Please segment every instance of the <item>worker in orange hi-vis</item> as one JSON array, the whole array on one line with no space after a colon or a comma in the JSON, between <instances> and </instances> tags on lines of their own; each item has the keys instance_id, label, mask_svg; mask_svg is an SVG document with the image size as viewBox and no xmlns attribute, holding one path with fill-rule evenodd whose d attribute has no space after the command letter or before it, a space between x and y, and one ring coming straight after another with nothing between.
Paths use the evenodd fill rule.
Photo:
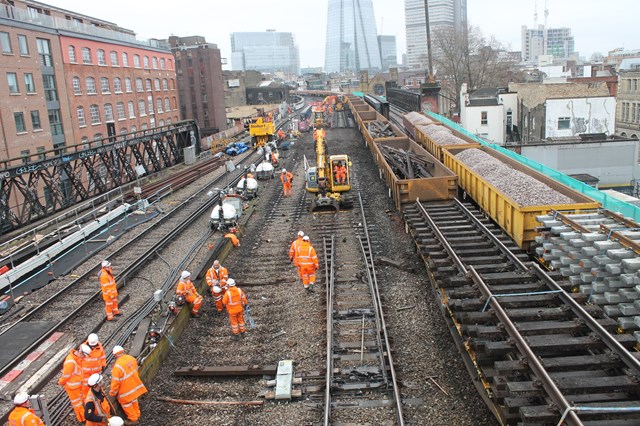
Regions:
<instances>
[{"instance_id":1,"label":"worker in orange hi-vis","mask_svg":"<svg viewBox=\"0 0 640 426\"><path fill-rule=\"evenodd\" d=\"M297 238L297 239L292 242L290 246L289 253L290 262L295 263L293 264L297 266L297 259L299 248L301 245L303 241L304 233L303 231L298 231Z\"/></svg>"},{"instance_id":2,"label":"worker in orange hi-vis","mask_svg":"<svg viewBox=\"0 0 640 426\"><path fill-rule=\"evenodd\" d=\"M236 282L233 278L229 278L228 283L229 288L223 297L223 303L226 308L229 315L233 335L233 339L237 339L239 335L244 338L246 330L245 326L243 312L244 314L244 307L248 305L247 299L245 293L236 286Z\"/></svg>"},{"instance_id":3,"label":"worker in orange hi-vis","mask_svg":"<svg viewBox=\"0 0 640 426\"><path fill-rule=\"evenodd\" d=\"M344 185L346 182L347 174L347 170L346 165L343 163L338 165L338 176L337 180L339 184Z\"/></svg>"},{"instance_id":4,"label":"worker in orange hi-vis","mask_svg":"<svg viewBox=\"0 0 640 426\"><path fill-rule=\"evenodd\" d=\"M206 281L210 288L210 291L214 300L215 305L218 312L222 312L224 307L222 303L222 298L227 288L228 272L227 268L221 266L219 260L216 259L211 267L206 274Z\"/></svg>"},{"instance_id":5,"label":"worker in orange hi-vis","mask_svg":"<svg viewBox=\"0 0 640 426\"><path fill-rule=\"evenodd\" d=\"M116 284L112 269L111 263L106 260L102 262L102 268L99 274L99 278L101 286L102 294L105 305L107 320L111 321L116 316L121 315L118 306L118 293Z\"/></svg>"},{"instance_id":6,"label":"worker in orange hi-vis","mask_svg":"<svg viewBox=\"0 0 640 426\"><path fill-rule=\"evenodd\" d=\"M59 385L64 387L68 395L77 419L81 423L85 421L84 412L84 400L88 390L88 385L83 373L83 365L84 359L91 351L89 347L83 344L79 349L72 349L65 359L63 366L62 374L58 382Z\"/></svg>"},{"instance_id":7,"label":"worker in orange hi-vis","mask_svg":"<svg viewBox=\"0 0 640 426\"><path fill-rule=\"evenodd\" d=\"M285 197L291 196L292 192L292 181L293 177L292 173L283 168L280 177L283 187L283 192Z\"/></svg>"},{"instance_id":8,"label":"worker in orange hi-vis","mask_svg":"<svg viewBox=\"0 0 640 426\"><path fill-rule=\"evenodd\" d=\"M190 279L191 273L185 270L181 273L181 277L178 284L175 294L178 296L183 296L187 302L192 304L191 314L194 318L199 316L199 311L203 301L203 297L199 295L193 283Z\"/></svg>"},{"instance_id":9,"label":"worker in orange hi-vis","mask_svg":"<svg viewBox=\"0 0 640 426\"><path fill-rule=\"evenodd\" d=\"M96 373L101 374L106 366L106 357L103 346L99 341L98 335L92 332L84 343L90 348L90 353L84 358L83 365L84 377L88 379L92 375Z\"/></svg>"},{"instance_id":10,"label":"worker in orange hi-vis","mask_svg":"<svg viewBox=\"0 0 640 426\"><path fill-rule=\"evenodd\" d=\"M299 269L299 274L305 289L309 290L313 290L312 286L315 284L315 278L316 280L315 272L319 267L317 255L315 250L310 243L309 236L305 235L303 241L298 250L298 254L296 262Z\"/></svg>"},{"instance_id":11,"label":"worker in orange hi-vis","mask_svg":"<svg viewBox=\"0 0 640 426\"><path fill-rule=\"evenodd\" d=\"M141 415L138 398L147 392L147 389L141 380L138 373L138 364L136 360L133 356L126 354L121 346L115 346L113 349L113 354L116 358L112 369L112 380L109 394L113 397L117 397L118 402L122 408L129 421L128 424L137 424Z\"/></svg>"},{"instance_id":12,"label":"worker in orange hi-vis","mask_svg":"<svg viewBox=\"0 0 640 426\"><path fill-rule=\"evenodd\" d=\"M44 422L36 415L34 410L30 407L30 395L25 392L18 392L13 399L14 408L11 412L8 418L8 426L45 426Z\"/></svg>"},{"instance_id":13,"label":"worker in orange hi-vis","mask_svg":"<svg viewBox=\"0 0 640 426\"><path fill-rule=\"evenodd\" d=\"M232 232L228 232L228 233L224 235L224 238L228 238L232 243L234 246L235 247L236 247L240 246L240 242L238 237Z\"/></svg>"}]
</instances>

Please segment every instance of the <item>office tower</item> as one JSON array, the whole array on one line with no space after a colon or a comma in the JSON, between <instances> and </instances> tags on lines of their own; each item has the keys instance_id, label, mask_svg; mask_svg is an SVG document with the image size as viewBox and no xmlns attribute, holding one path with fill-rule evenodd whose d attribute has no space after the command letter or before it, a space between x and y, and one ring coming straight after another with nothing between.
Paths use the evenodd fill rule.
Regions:
<instances>
[{"instance_id":1,"label":"office tower","mask_svg":"<svg viewBox=\"0 0 640 426\"><path fill-rule=\"evenodd\" d=\"M411 67L425 67L427 63L427 45L425 11L425 0L405 0L405 18L406 34L407 56L407 65ZM431 36L441 28L454 28L458 30L462 30L466 24L467 4L467 0L429 0L429 20ZM435 51L432 54L437 55Z\"/></svg>"},{"instance_id":2,"label":"office tower","mask_svg":"<svg viewBox=\"0 0 640 426\"><path fill-rule=\"evenodd\" d=\"M329 0L328 5L325 63L325 72L330 73L367 70L373 72L382 69L381 57L377 37L377 31L373 7L371 0Z\"/></svg>"},{"instance_id":3,"label":"office tower","mask_svg":"<svg viewBox=\"0 0 640 426\"><path fill-rule=\"evenodd\" d=\"M397 65L396 38L395 36L391 35L379 35L378 38L379 46L381 54L382 70L387 71L389 67L393 67Z\"/></svg>"},{"instance_id":4,"label":"office tower","mask_svg":"<svg viewBox=\"0 0 640 426\"><path fill-rule=\"evenodd\" d=\"M522 26L522 60L529 62L535 62L540 55L551 55L555 58L567 58L575 52L575 43L570 28L547 28L539 24L538 28L528 29L527 26Z\"/></svg>"},{"instance_id":5,"label":"office tower","mask_svg":"<svg viewBox=\"0 0 640 426\"><path fill-rule=\"evenodd\" d=\"M232 68L235 70L254 70L262 72L274 72L281 71L285 73L297 75L300 67L299 52L292 33L284 32L277 32L274 30L268 30L264 32L235 32L231 34L232 60Z\"/></svg>"}]
</instances>

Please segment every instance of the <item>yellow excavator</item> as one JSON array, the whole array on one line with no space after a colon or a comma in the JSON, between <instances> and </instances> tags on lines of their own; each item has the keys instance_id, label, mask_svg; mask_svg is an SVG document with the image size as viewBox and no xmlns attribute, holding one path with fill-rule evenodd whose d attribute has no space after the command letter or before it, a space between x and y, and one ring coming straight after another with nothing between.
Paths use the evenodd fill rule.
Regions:
<instances>
[{"instance_id":1,"label":"yellow excavator","mask_svg":"<svg viewBox=\"0 0 640 426\"><path fill-rule=\"evenodd\" d=\"M249 131L251 138L252 146L256 148L263 147L269 142L274 140L275 130L275 125L273 121L269 118L258 117L257 119L253 119L249 126Z\"/></svg>"},{"instance_id":2,"label":"yellow excavator","mask_svg":"<svg viewBox=\"0 0 640 426\"><path fill-rule=\"evenodd\" d=\"M345 193L351 189L350 176L350 168L352 164L347 154L328 155L327 146L324 133L317 128L315 138L316 165L312 167L304 157L306 185L306 190L316 194L311 203L310 208L310 212L333 211L337 211L341 209L348 209L353 207L352 201L347 198Z\"/></svg>"}]
</instances>

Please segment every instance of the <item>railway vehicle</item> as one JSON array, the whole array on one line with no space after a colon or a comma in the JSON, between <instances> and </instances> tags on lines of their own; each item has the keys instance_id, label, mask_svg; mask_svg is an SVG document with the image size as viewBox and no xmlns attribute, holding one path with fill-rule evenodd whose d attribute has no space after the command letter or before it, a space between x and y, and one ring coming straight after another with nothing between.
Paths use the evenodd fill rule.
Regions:
<instances>
[{"instance_id":1,"label":"railway vehicle","mask_svg":"<svg viewBox=\"0 0 640 426\"><path fill-rule=\"evenodd\" d=\"M312 200L310 207L310 212L329 211L336 211L353 207L351 201L343 194L351 189L350 174L350 168L352 164L348 156L344 154L328 155L327 144L324 135L318 131L315 143L316 165L312 167L304 157L306 186L307 191L317 194ZM339 174L333 172L338 168L344 168L344 179L338 179Z\"/></svg>"},{"instance_id":2,"label":"railway vehicle","mask_svg":"<svg viewBox=\"0 0 640 426\"><path fill-rule=\"evenodd\" d=\"M210 228L213 230L225 231L237 226L237 222L241 215L242 211L242 200L239 196L231 195L227 195L222 191L220 191L220 198L218 204L213 209L210 218Z\"/></svg>"},{"instance_id":3,"label":"railway vehicle","mask_svg":"<svg viewBox=\"0 0 640 426\"><path fill-rule=\"evenodd\" d=\"M257 180L248 176L244 176L246 177L241 178L236 187L236 193L246 200L251 200L258 196L259 186Z\"/></svg>"},{"instance_id":4,"label":"railway vehicle","mask_svg":"<svg viewBox=\"0 0 640 426\"><path fill-rule=\"evenodd\" d=\"M313 106L309 105L305 107L304 107L299 117L300 121L304 121L310 119L312 111L312 107Z\"/></svg>"},{"instance_id":5,"label":"railway vehicle","mask_svg":"<svg viewBox=\"0 0 640 426\"><path fill-rule=\"evenodd\" d=\"M408 112L415 111L421 111L421 97L420 93L404 90L397 88L387 88L387 99L391 105L396 106L401 109Z\"/></svg>"},{"instance_id":6,"label":"railway vehicle","mask_svg":"<svg viewBox=\"0 0 640 426\"><path fill-rule=\"evenodd\" d=\"M260 117L253 119L249 126L249 131L251 138L253 147L258 148L263 146L274 139L274 136L276 132L275 128L275 124L271 118L272 117Z\"/></svg>"},{"instance_id":7,"label":"railway vehicle","mask_svg":"<svg viewBox=\"0 0 640 426\"><path fill-rule=\"evenodd\" d=\"M315 105L312 107L313 119L313 124L314 128L324 128L329 126L326 120L324 106L320 103L319 105Z\"/></svg>"},{"instance_id":8,"label":"railway vehicle","mask_svg":"<svg viewBox=\"0 0 640 426\"><path fill-rule=\"evenodd\" d=\"M388 120L389 118L389 112L390 108L389 101L381 97L372 95L364 95L364 100L374 109Z\"/></svg>"},{"instance_id":9,"label":"railway vehicle","mask_svg":"<svg viewBox=\"0 0 640 426\"><path fill-rule=\"evenodd\" d=\"M256 167L256 179L262 180L273 179L275 175L275 169L273 165L268 161L264 161Z\"/></svg>"}]
</instances>

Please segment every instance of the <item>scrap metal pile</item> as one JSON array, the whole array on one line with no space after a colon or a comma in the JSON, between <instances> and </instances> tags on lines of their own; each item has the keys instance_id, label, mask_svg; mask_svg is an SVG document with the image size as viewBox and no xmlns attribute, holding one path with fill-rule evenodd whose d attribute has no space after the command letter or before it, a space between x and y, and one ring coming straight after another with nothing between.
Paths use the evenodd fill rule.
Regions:
<instances>
[{"instance_id":1,"label":"scrap metal pile","mask_svg":"<svg viewBox=\"0 0 640 426\"><path fill-rule=\"evenodd\" d=\"M386 145L381 144L379 147L383 154L386 161L392 169L398 178L403 179L429 178L434 176L428 171L434 169L434 162L429 161L415 153Z\"/></svg>"},{"instance_id":2,"label":"scrap metal pile","mask_svg":"<svg viewBox=\"0 0 640 426\"><path fill-rule=\"evenodd\" d=\"M371 135L373 139L394 137L396 136L390 124L391 123L375 120L368 123L368 130Z\"/></svg>"}]
</instances>

